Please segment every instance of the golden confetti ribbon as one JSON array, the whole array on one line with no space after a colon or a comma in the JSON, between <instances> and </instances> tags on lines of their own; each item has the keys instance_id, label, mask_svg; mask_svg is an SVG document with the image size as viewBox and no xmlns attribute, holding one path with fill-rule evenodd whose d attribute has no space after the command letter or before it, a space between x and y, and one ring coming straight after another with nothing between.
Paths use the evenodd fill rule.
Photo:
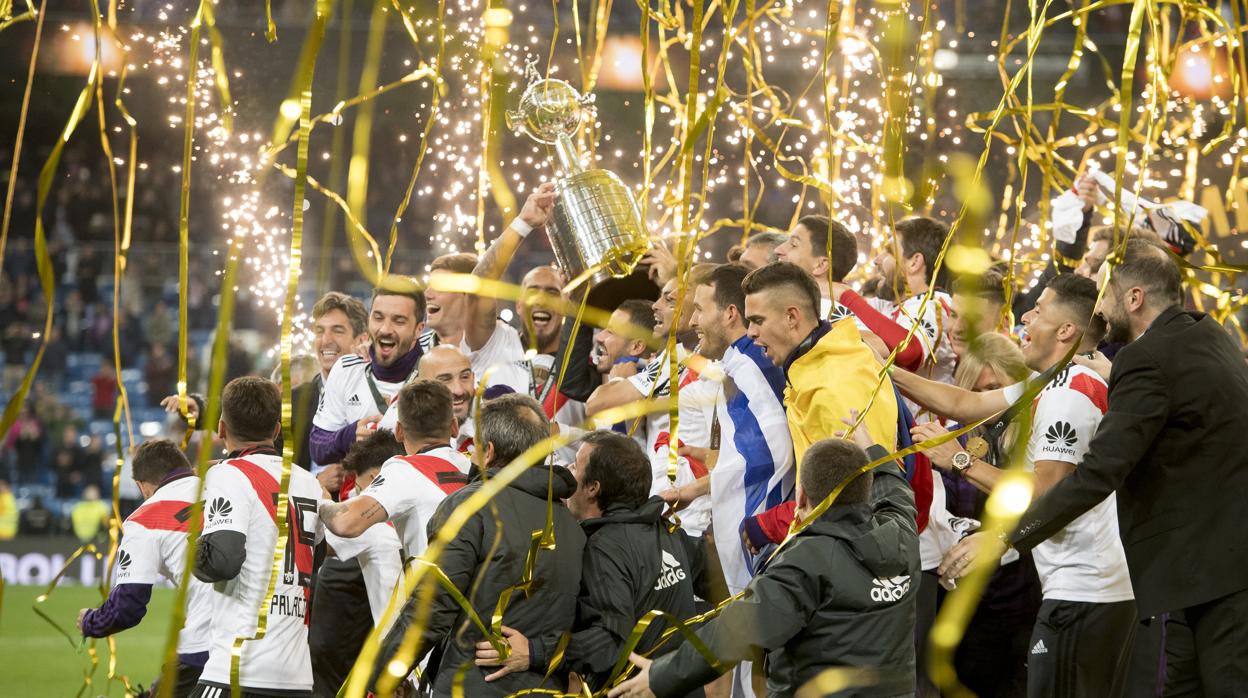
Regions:
<instances>
[{"instance_id":1,"label":"golden confetti ribbon","mask_svg":"<svg viewBox=\"0 0 1248 698\"><path fill-rule=\"evenodd\" d=\"M278 497L275 506L275 522L277 533L272 563L265 593L261 596L257 611L256 631L250 637L236 636L231 647L230 688L233 695L241 695L239 679L241 659L244 642L262 640L267 634L268 611L279 579L283 574L287 545L291 534L289 491L291 470L296 440L292 423L292 388L290 374L292 343L291 330L302 260L304 199L307 176L309 138L312 127L311 112L312 86L316 61L334 5L333 0L318 0L312 22L305 40L304 54L310 56L305 68L296 78L299 96L296 171L292 215L291 242L285 306L282 317L280 341L282 385L282 415L283 447ZM290 112L288 100L282 107L285 116Z\"/></svg>"},{"instance_id":2,"label":"golden confetti ribbon","mask_svg":"<svg viewBox=\"0 0 1248 698\"><path fill-rule=\"evenodd\" d=\"M0 24L0 31L12 23L32 18L36 20L34 40L28 65L27 78L19 113L18 126L14 142L12 160L2 216L0 220L0 261L4 258L20 160L31 93L33 85L38 54L42 38L43 21L46 15L44 11L46 0L42 0L36 17L35 11L27 0L28 12L21 16L13 17L7 12L0 11L0 17L9 17ZM12 0L0 0L0 4L8 2ZM11 3L7 9L11 12ZM4 430L0 430L1 438Z\"/></svg>"},{"instance_id":3,"label":"golden confetti ribbon","mask_svg":"<svg viewBox=\"0 0 1248 698\"><path fill-rule=\"evenodd\" d=\"M416 655L417 646L431 608L437 585L425 584L420 586L418 598L414 594L428 570L435 566L441 554L471 517L490 504L493 498L529 468L545 459L549 453L572 440L569 436L553 435L536 444L499 470L451 512L420 559L431 564L418 566L405 578L402 590L396 589L395 593L416 604L414 617L404 634L398 650L378 679L376 695L389 697ZM364 694L380 649L382 630L390 624L391 618L383 618L364 643L350 674L339 695L351 698L360 698ZM605 411L600 415L613 421L622 421L646 410L660 407L647 404L633 404ZM490 642L502 640L496 637Z\"/></svg>"},{"instance_id":4,"label":"golden confetti ribbon","mask_svg":"<svg viewBox=\"0 0 1248 698\"><path fill-rule=\"evenodd\" d=\"M47 247L46 235L42 214L64 147L91 106L91 98L100 79L100 65L98 53L89 70L86 84L80 93L64 128L52 149L39 174L36 195L34 247L37 272L45 303L45 320L38 350L18 389L6 407L0 420L0 438L4 437L15 421L29 391L47 348L54 315L55 293L54 273ZM95 28L98 46L99 26L99 14L98 7L93 0ZM33 66L30 73L33 80Z\"/></svg>"}]
</instances>

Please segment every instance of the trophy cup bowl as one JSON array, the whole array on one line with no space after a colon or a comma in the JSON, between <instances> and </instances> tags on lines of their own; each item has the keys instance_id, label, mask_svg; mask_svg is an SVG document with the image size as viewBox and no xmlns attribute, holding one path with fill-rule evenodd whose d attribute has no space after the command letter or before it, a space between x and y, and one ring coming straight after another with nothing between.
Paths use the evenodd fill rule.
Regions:
<instances>
[{"instance_id":1,"label":"trophy cup bowl","mask_svg":"<svg viewBox=\"0 0 1248 698\"><path fill-rule=\"evenodd\" d=\"M551 219L545 228L557 261L569 280L566 288L570 290L588 281L595 286L608 279L628 277L648 247L648 236L642 224L640 212L632 193L616 174L602 169L584 169L572 140L583 122L586 106L592 102L592 95L584 98L567 82L555 79L539 79L531 64L529 72L531 82L522 95L518 109L507 113L507 122L512 129L544 144L553 145L564 175L556 182L556 198Z\"/></svg>"}]
</instances>

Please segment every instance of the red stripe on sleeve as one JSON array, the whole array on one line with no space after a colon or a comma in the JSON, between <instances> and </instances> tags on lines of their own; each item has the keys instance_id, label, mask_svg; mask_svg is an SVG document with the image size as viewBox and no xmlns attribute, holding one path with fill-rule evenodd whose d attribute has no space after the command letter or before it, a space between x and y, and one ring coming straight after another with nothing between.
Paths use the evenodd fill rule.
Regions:
<instances>
[{"instance_id":1,"label":"red stripe on sleeve","mask_svg":"<svg viewBox=\"0 0 1248 698\"><path fill-rule=\"evenodd\" d=\"M146 503L130 515L125 521L136 523L150 530L185 532L189 530L191 503L182 501L168 500Z\"/></svg>"}]
</instances>

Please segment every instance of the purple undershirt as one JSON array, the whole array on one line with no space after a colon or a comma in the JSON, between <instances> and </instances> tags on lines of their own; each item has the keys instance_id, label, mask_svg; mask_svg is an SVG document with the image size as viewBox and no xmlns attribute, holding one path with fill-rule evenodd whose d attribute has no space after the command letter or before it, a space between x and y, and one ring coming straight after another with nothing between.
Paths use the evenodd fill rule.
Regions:
<instances>
[{"instance_id":1,"label":"purple undershirt","mask_svg":"<svg viewBox=\"0 0 1248 698\"><path fill-rule=\"evenodd\" d=\"M356 422L350 422L337 430L326 430L313 425L309 437L309 449L313 460L319 464L339 463L356 440ZM389 366L381 366L376 359L375 351L370 348L371 363L370 368L373 374L378 380L391 383L403 382L411 375L422 355L418 342L413 348Z\"/></svg>"}]
</instances>

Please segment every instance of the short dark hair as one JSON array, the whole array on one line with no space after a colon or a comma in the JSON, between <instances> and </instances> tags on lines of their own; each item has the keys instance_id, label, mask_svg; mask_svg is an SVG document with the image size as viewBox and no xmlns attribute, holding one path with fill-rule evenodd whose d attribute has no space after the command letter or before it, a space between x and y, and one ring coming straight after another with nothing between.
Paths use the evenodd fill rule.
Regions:
<instances>
[{"instance_id":1,"label":"short dark hair","mask_svg":"<svg viewBox=\"0 0 1248 698\"><path fill-rule=\"evenodd\" d=\"M652 306L652 302L640 299L628 299L619 304L617 310L627 313L629 323L652 332L656 323L656 318Z\"/></svg>"},{"instance_id":2,"label":"short dark hair","mask_svg":"<svg viewBox=\"0 0 1248 698\"><path fill-rule=\"evenodd\" d=\"M607 430L587 432L581 439L581 443L593 445L581 479L583 483L598 482L600 487L596 502L603 511L616 502L636 508L648 500L652 480L650 461L635 440L623 434Z\"/></svg>"},{"instance_id":3,"label":"short dark hair","mask_svg":"<svg viewBox=\"0 0 1248 698\"><path fill-rule=\"evenodd\" d=\"M723 264L715 267L707 272L699 281L699 285L706 285L712 287L714 301L720 308L725 309L731 305L737 307L739 314L744 315L745 292L742 287L742 283L751 270L741 264Z\"/></svg>"},{"instance_id":4,"label":"short dark hair","mask_svg":"<svg viewBox=\"0 0 1248 698\"><path fill-rule=\"evenodd\" d=\"M417 322L423 322L426 312L426 300L423 288L414 278L398 275L390 275L383 280L382 285L374 288L371 299L374 303L377 297L385 295L403 296L412 299L415 305L415 318Z\"/></svg>"},{"instance_id":5,"label":"short dark hair","mask_svg":"<svg viewBox=\"0 0 1248 698\"><path fill-rule=\"evenodd\" d=\"M343 470L358 476L367 472L373 468L379 468L392 457L406 455L403 445L396 440L395 435L391 430L379 428L366 438L353 444L343 458L341 464Z\"/></svg>"},{"instance_id":6,"label":"short dark hair","mask_svg":"<svg viewBox=\"0 0 1248 698\"><path fill-rule=\"evenodd\" d=\"M490 444L494 446L494 461L486 466L504 466L550 435L549 421L538 402L528 395L517 393L510 393L484 402L480 408L479 422L476 426L479 448L484 448Z\"/></svg>"},{"instance_id":7,"label":"short dark hair","mask_svg":"<svg viewBox=\"0 0 1248 698\"><path fill-rule=\"evenodd\" d=\"M340 310L346 315L350 323L354 335L364 334L368 328L368 312L361 301L344 293L331 291L320 297L312 308L312 316L314 320L318 320L324 315L335 310Z\"/></svg>"},{"instance_id":8,"label":"short dark hair","mask_svg":"<svg viewBox=\"0 0 1248 698\"><path fill-rule=\"evenodd\" d=\"M245 376L229 381L222 394L221 416L227 431L234 439L246 442L268 442L273 440L277 428L281 421L281 410L282 398L278 385L266 379L254 376Z\"/></svg>"},{"instance_id":9,"label":"short dark hair","mask_svg":"<svg viewBox=\"0 0 1248 698\"><path fill-rule=\"evenodd\" d=\"M800 483L811 506L821 503L837 486L850 477L855 478L848 482L835 500L834 504L854 504L868 501L873 477L870 472L855 476L859 470L869 462L867 455L862 449L850 441L834 438L827 438L814 443L805 451L800 468Z\"/></svg>"},{"instance_id":10,"label":"short dark hair","mask_svg":"<svg viewBox=\"0 0 1248 698\"><path fill-rule=\"evenodd\" d=\"M742 289L744 296L784 287L796 292L807 307L806 311L812 319L818 319L820 315L821 297L818 285L809 273L792 263L786 262L775 262L751 271L742 281Z\"/></svg>"},{"instance_id":11,"label":"short dark hair","mask_svg":"<svg viewBox=\"0 0 1248 698\"><path fill-rule=\"evenodd\" d=\"M1071 273L1065 273L1054 277L1045 288L1052 291L1058 303L1068 309L1076 323L1086 327L1084 340L1098 342L1103 338L1106 331L1105 321L1095 310L1099 294L1096 283L1088 278Z\"/></svg>"},{"instance_id":12,"label":"short dark hair","mask_svg":"<svg viewBox=\"0 0 1248 698\"><path fill-rule=\"evenodd\" d=\"M158 484L171 472L178 469L190 469L190 463L185 455L174 441L164 438L146 440L136 448L132 461L132 475L134 480L145 483Z\"/></svg>"},{"instance_id":13,"label":"short dark hair","mask_svg":"<svg viewBox=\"0 0 1248 698\"><path fill-rule=\"evenodd\" d=\"M816 256L828 256L832 281L841 283L857 264L857 243L852 233L840 222L823 215L808 215L799 219L797 224L803 226L810 232L812 251Z\"/></svg>"},{"instance_id":14,"label":"short dark hair","mask_svg":"<svg viewBox=\"0 0 1248 698\"><path fill-rule=\"evenodd\" d=\"M1168 253L1158 246L1144 239L1130 239L1126 244L1123 255L1119 258L1116 254L1111 254L1111 283L1115 286L1115 290L1133 286L1146 290L1146 302L1153 308L1161 309L1180 303L1182 295L1181 276L1178 266Z\"/></svg>"},{"instance_id":15,"label":"short dark hair","mask_svg":"<svg viewBox=\"0 0 1248 698\"><path fill-rule=\"evenodd\" d=\"M946 273L943 265L940 273L934 275L936 262L949 231L943 223L929 217L919 216L903 220L894 226L899 236L902 254L907 258L920 253L924 256L925 272L929 286L944 287Z\"/></svg>"},{"instance_id":16,"label":"short dark hair","mask_svg":"<svg viewBox=\"0 0 1248 698\"><path fill-rule=\"evenodd\" d=\"M992 267L980 274L964 274L955 278L952 287L954 294L983 299L1001 305L1005 305L1005 280L1003 275Z\"/></svg>"},{"instance_id":17,"label":"short dark hair","mask_svg":"<svg viewBox=\"0 0 1248 698\"><path fill-rule=\"evenodd\" d=\"M417 379L403 386L400 390L397 399L398 419L406 438L421 439L428 438L449 439L455 418L452 405L452 396L447 386L440 382L430 379Z\"/></svg>"}]
</instances>

